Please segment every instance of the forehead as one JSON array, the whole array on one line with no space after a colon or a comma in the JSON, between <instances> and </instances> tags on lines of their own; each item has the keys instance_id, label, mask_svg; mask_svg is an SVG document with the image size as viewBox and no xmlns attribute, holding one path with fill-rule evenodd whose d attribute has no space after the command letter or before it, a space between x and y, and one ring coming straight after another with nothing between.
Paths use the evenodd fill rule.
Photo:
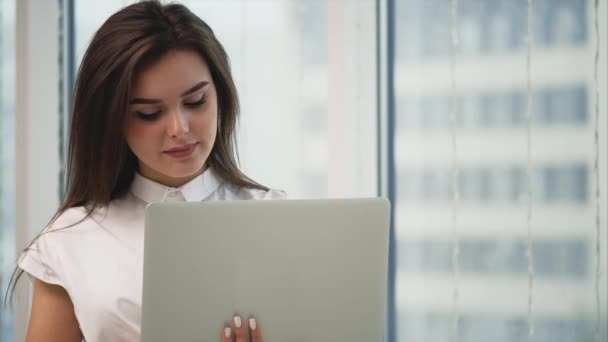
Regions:
<instances>
[{"instance_id":1,"label":"forehead","mask_svg":"<svg viewBox=\"0 0 608 342\"><path fill-rule=\"evenodd\" d=\"M207 81L212 82L208 66L204 59L196 52L191 50L174 50L167 53L157 60L144 66L135 75L132 85L132 95L135 97L164 98L172 96L177 96L191 87L202 81Z\"/></svg>"}]
</instances>

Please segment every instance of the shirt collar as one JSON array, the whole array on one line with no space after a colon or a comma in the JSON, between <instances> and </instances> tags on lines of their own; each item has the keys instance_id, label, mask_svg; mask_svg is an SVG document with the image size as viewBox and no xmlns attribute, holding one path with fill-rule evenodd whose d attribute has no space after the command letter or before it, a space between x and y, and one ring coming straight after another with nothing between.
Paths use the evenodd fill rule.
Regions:
<instances>
[{"instance_id":1,"label":"shirt collar","mask_svg":"<svg viewBox=\"0 0 608 342\"><path fill-rule=\"evenodd\" d=\"M168 187L147 178L136 172L130 188L130 192L137 197L148 203L156 202L175 201L185 201L189 202L196 201L201 201L207 197L216 190L220 183L218 177L210 166L201 174L179 188Z\"/></svg>"}]
</instances>

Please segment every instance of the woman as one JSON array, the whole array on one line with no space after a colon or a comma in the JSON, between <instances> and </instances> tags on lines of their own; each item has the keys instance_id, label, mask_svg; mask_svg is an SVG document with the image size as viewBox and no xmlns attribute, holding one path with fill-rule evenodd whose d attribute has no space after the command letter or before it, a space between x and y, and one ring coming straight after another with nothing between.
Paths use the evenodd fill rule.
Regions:
<instances>
[{"instance_id":1,"label":"woman","mask_svg":"<svg viewBox=\"0 0 608 342\"><path fill-rule=\"evenodd\" d=\"M181 4L162 5L157 1L142 1L121 10L110 17L96 33L84 56L77 80L72 117L68 166L69 170L67 194L52 221L21 256L17 265L31 277L34 287L31 315L27 336L27 341L138 341L140 336L143 259L143 232L144 208L149 202L284 198L284 192L269 189L253 181L240 172L234 158L238 98L231 75L227 55L209 27ZM261 341L260 328L254 318L242 318L237 315L224 327L218 327L222 342L237 341Z\"/></svg>"}]
</instances>

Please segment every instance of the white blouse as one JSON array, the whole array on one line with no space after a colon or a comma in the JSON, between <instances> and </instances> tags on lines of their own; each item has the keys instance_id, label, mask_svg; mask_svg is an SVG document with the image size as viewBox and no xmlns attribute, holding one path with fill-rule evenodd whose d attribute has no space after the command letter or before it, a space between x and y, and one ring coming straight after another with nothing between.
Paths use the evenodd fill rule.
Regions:
<instances>
[{"instance_id":1,"label":"white blouse","mask_svg":"<svg viewBox=\"0 0 608 342\"><path fill-rule=\"evenodd\" d=\"M169 188L136 174L128 193L119 199L113 200L108 207L82 220L86 213L82 206L66 210L51 226L45 228L43 233L29 250L22 254L18 264L28 274L47 283L62 286L70 296L84 339L89 342L112 341L140 341L144 231L144 209L150 202L173 201L252 200L267 199L282 199L287 196L283 191L273 190L267 191L236 187L221 180L211 169L209 169L180 188Z\"/></svg>"}]
</instances>

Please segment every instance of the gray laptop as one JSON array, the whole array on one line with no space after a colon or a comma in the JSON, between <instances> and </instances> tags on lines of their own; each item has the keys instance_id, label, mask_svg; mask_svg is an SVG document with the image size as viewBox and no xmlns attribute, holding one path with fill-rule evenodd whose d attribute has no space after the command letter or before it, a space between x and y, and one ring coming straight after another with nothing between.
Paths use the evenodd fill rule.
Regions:
<instances>
[{"instance_id":1,"label":"gray laptop","mask_svg":"<svg viewBox=\"0 0 608 342\"><path fill-rule=\"evenodd\" d=\"M265 342L331 342L335 341L364 342L384 341L388 250L389 203L385 198L368 199L232 201L151 204L146 209L142 316L142 341L219 341L223 325L237 311L246 319L251 313L255 316L262 330Z\"/></svg>"}]
</instances>

